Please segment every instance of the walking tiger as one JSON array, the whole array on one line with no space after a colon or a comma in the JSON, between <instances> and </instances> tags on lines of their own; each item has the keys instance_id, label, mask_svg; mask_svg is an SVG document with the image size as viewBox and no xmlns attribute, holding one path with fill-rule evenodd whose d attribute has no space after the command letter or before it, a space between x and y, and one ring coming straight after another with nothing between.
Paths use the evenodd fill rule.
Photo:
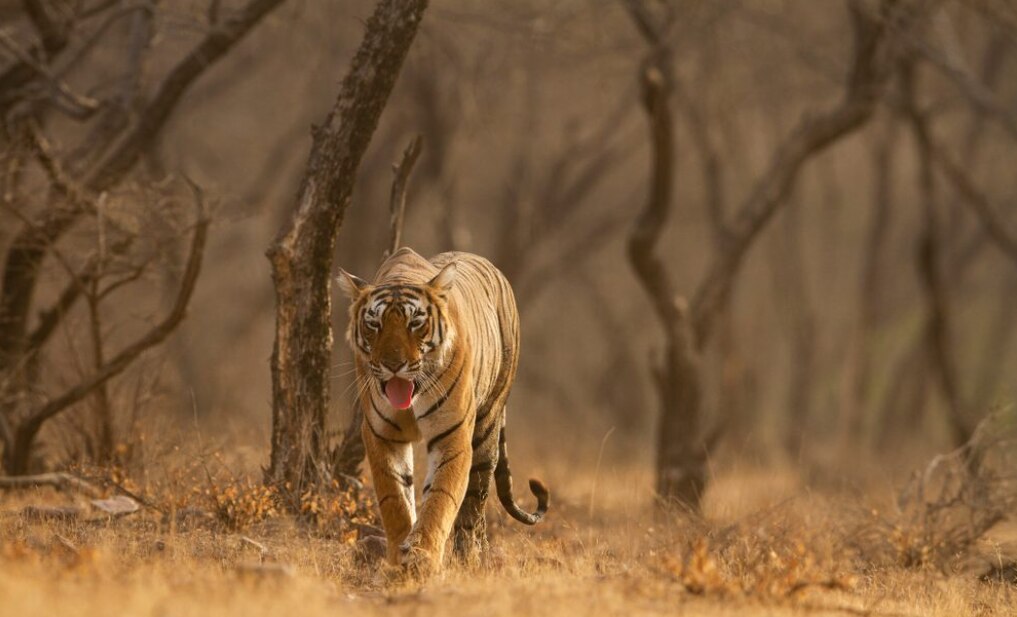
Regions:
<instances>
[{"instance_id":1,"label":"walking tiger","mask_svg":"<svg viewBox=\"0 0 1017 617\"><path fill-rule=\"evenodd\" d=\"M491 477L495 479L498 497L510 516L529 526L540 521L548 509L549 492L539 480L531 479L529 485L539 504L533 514L523 510L514 502L505 438L506 402L518 365L519 321L513 293L507 279L487 259L464 252L445 252L428 261L407 247L389 256L370 284L340 269L338 285L351 300L347 339L353 351L358 384L358 401L363 413L362 434L386 536L388 562L422 573L441 568L446 541L452 533L455 554L470 561L488 547L485 508ZM428 466L418 515L415 505L412 443L426 442Z\"/></svg>"}]
</instances>

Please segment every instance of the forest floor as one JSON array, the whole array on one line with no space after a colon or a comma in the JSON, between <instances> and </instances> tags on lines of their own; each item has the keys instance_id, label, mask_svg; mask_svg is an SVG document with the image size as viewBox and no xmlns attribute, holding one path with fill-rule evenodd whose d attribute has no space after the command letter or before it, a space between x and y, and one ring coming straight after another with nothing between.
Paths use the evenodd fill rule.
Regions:
<instances>
[{"instance_id":1,"label":"forest floor","mask_svg":"<svg viewBox=\"0 0 1017 617\"><path fill-rule=\"evenodd\" d=\"M714 479L703 519L661 512L647 495L648 475L607 471L601 476L555 492L548 519L533 529L516 524L491 505L492 555L485 566L470 569L453 565L424 585L387 579L382 565L366 560L355 530L320 518L317 527L260 508L257 488L194 488L176 503L212 504L206 512L194 505L148 507L114 518L89 506L84 497L47 488L0 493L0 616L53 615L268 615L297 610L301 616L328 615L745 615L997 616L1017 614L1017 586L1012 582L984 582L979 575L1005 563L1014 530L998 529L962 553L937 558L935 533L907 527L897 513L881 514L878 501L845 489L827 494L803 489L789 472L733 471ZM351 504L320 502L313 510L341 509ZM997 575L1012 578L1016 574L1004 568ZM49 508L75 506L73 513Z\"/></svg>"}]
</instances>

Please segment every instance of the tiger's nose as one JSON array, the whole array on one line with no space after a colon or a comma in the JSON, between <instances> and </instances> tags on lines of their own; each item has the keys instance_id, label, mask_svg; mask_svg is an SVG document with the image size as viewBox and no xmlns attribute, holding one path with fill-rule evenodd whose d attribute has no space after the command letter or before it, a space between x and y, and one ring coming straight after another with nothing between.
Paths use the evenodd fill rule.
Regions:
<instances>
[{"instance_id":1,"label":"tiger's nose","mask_svg":"<svg viewBox=\"0 0 1017 617\"><path fill-rule=\"evenodd\" d=\"M387 369L393 373L398 373L401 368L406 364L402 359L385 359L380 363Z\"/></svg>"}]
</instances>

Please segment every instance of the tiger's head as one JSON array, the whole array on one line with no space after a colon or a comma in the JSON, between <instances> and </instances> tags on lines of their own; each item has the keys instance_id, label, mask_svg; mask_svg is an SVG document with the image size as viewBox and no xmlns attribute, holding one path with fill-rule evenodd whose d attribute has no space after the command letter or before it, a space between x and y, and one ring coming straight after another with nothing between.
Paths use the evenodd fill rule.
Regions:
<instances>
[{"instance_id":1,"label":"tiger's head","mask_svg":"<svg viewBox=\"0 0 1017 617\"><path fill-rule=\"evenodd\" d=\"M404 284L371 284L341 269L337 281L341 289L351 300L349 319L346 337L356 358L379 384L394 408L407 410L412 404L414 394L427 386L434 370L444 364L445 356L455 339L455 329L449 317L447 295L456 279L456 264L450 263L428 282L420 285Z\"/></svg>"}]
</instances>

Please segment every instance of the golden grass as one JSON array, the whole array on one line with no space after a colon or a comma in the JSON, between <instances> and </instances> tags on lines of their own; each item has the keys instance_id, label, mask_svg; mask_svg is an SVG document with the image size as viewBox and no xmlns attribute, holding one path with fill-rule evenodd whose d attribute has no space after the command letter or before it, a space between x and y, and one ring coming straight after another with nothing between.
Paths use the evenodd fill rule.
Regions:
<instances>
[{"instance_id":1,"label":"golden grass","mask_svg":"<svg viewBox=\"0 0 1017 617\"><path fill-rule=\"evenodd\" d=\"M649 477L606 467L601 476L551 484L560 487L549 519L534 529L513 523L491 506L493 553L488 565L471 571L451 564L441 576L423 585L389 580L380 565L365 563L348 531L325 524L303 524L270 512L230 524L213 514L229 487L193 489L177 500L182 508L208 505L209 517L186 517L178 524L167 524L164 515L150 508L117 520L38 520L21 516L23 506L67 504L73 498L47 489L0 495L0 615L272 615L546 615L845 615L986 616L1017 614L1017 588L977 581L978 564L948 571L864 562L852 536L865 527L865 509L857 497L804 491L790 473L735 471L716 479L708 501L706 521L660 513L648 495ZM228 499L244 501L244 491L236 488ZM326 498L317 507L332 508ZM991 556L991 541L982 547Z\"/></svg>"}]
</instances>

